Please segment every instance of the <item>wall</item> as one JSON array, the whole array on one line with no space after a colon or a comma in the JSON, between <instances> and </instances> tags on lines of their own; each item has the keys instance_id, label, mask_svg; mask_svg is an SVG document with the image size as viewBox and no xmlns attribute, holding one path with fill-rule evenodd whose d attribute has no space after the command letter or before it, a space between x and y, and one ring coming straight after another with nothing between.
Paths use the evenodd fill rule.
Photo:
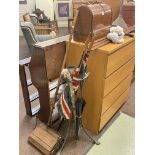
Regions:
<instances>
[{"instance_id":1,"label":"wall","mask_svg":"<svg viewBox=\"0 0 155 155\"><path fill-rule=\"evenodd\" d=\"M36 0L36 8L38 8L42 10L44 10L45 15L51 19L49 20L54 20L54 15L53 4L53 0Z\"/></svg>"},{"instance_id":2,"label":"wall","mask_svg":"<svg viewBox=\"0 0 155 155\"><path fill-rule=\"evenodd\" d=\"M27 4L19 4L19 22L23 21L23 17L22 16L26 13L32 13L35 9L35 0L27 0ZM21 29L19 29L19 35L23 35Z\"/></svg>"},{"instance_id":3,"label":"wall","mask_svg":"<svg viewBox=\"0 0 155 155\"><path fill-rule=\"evenodd\" d=\"M59 17L58 12L58 3L69 3L69 18L72 18L73 17L72 0L54 0L54 4L55 14L56 19L58 23L58 26L61 27L68 27L68 17Z\"/></svg>"},{"instance_id":4,"label":"wall","mask_svg":"<svg viewBox=\"0 0 155 155\"><path fill-rule=\"evenodd\" d=\"M23 15L26 13L32 13L35 9L35 4L37 9L38 8L42 10L44 10L45 15L49 17L51 21L52 20L54 19L54 7L53 0L27 0L27 4L19 4L19 22L23 21ZM59 21L58 19L58 25L61 27L67 27L68 25L68 20L61 20ZM20 36L23 35L21 29L19 29L19 34ZM72 4L72 0L66 0L63 2L70 2L70 4ZM61 0L54 0L55 2L59 1L63 1ZM71 13L71 18L72 16L72 11Z\"/></svg>"},{"instance_id":5,"label":"wall","mask_svg":"<svg viewBox=\"0 0 155 155\"><path fill-rule=\"evenodd\" d=\"M52 20L54 19L53 3L53 0L27 0L27 4L19 4L19 20L20 22L23 21L23 17L22 16L26 13L32 13L35 9L35 4L37 9L38 8L42 10L44 10L45 15L49 17L51 21ZM23 35L21 29L18 31L20 31L19 34L22 35Z\"/></svg>"}]
</instances>

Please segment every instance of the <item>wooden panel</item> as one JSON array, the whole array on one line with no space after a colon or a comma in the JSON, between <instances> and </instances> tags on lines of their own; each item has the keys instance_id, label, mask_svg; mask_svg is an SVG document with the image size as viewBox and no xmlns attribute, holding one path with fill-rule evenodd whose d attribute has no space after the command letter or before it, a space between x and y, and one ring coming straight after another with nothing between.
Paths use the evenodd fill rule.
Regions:
<instances>
[{"instance_id":1,"label":"wooden panel","mask_svg":"<svg viewBox=\"0 0 155 155\"><path fill-rule=\"evenodd\" d=\"M19 71L20 79L22 90L24 100L25 106L26 111L27 115L32 116L31 108L31 104L29 98L29 92L27 84L27 80L26 76L25 65L24 66L25 61L22 62L21 60L19 67Z\"/></svg>"},{"instance_id":2,"label":"wooden panel","mask_svg":"<svg viewBox=\"0 0 155 155\"><path fill-rule=\"evenodd\" d=\"M102 104L99 102L99 98L101 99L102 83L103 73L106 61L105 54L101 52L97 51L91 51L88 63L88 70L90 73L89 77L88 78L85 82L83 89L83 96L86 102L86 105L84 109L83 116L84 125L90 128L94 127L95 128L98 126L97 123L99 123L99 118L100 116L99 109L100 111L99 106L95 106ZM80 59L82 55L84 44L76 42L73 41L70 46L70 49L67 57L66 66L78 66ZM88 121L93 117L94 118L92 121ZM95 62L97 61L98 63ZM94 111L95 108L95 113ZM91 113L91 117L90 115Z\"/></svg>"},{"instance_id":3,"label":"wooden panel","mask_svg":"<svg viewBox=\"0 0 155 155\"><path fill-rule=\"evenodd\" d=\"M130 42L132 43L128 44L128 46L126 46L116 51L115 53L111 54L108 58L107 67L107 71L105 77L109 76L112 73L116 70L123 65L132 58L134 57L134 48L135 50L134 42Z\"/></svg>"},{"instance_id":4,"label":"wooden panel","mask_svg":"<svg viewBox=\"0 0 155 155\"><path fill-rule=\"evenodd\" d=\"M88 93L86 92L92 92L93 90L93 88L87 89L87 90L83 92L86 103L83 114L83 120L84 126L92 132L98 134L100 118L101 117L102 109L103 107L103 110L106 114L106 110L109 108L111 108L111 106L119 97L120 96L127 90L130 85L131 81L132 73L130 72L129 76L128 76L112 91L103 99L98 95L91 95ZM102 92L97 91L98 93L98 94ZM102 107L103 103L105 105ZM98 100L96 97L98 96Z\"/></svg>"},{"instance_id":5,"label":"wooden panel","mask_svg":"<svg viewBox=\"0 0 155 155\"><path fill-rule=\"evenodd\" d=\"M62 65L65 53L66 46L65 42L60 42L62 43L58 43L54 45L50 46L47 48L46 49L45 54L46 66L47 74L49 81L51 81L59 77L60 75Z\"/></svg>"},{"instance_id":6,"label":"wooden panel","mask_svg":"<svg viewBox=\"0 0 155 155\"><path fill-rule=\"evenodd\" d=\"M98 126L100 115L100 106L102 103L103 82L103 72L105 71L106 63L106 56L104 53L95 51L92 51L88 64L88 70L90 73L90 74L83 87L83 96L86 101L86 105L83 113L84 119L83 119L85 127L89 128L92 131L98 130Z\"/></svg>"},{"instance_id":7,"label":"wooden panel","mask_svg":"<svg viewBox=\"0 0 155 155\"><path fill-rule=\"evenodd\" d=\"M48 48L46 47L50 46L60 43L64 42L69 40L69 35L67 35L63 36L54 38L41 42L37 42L35 45L36 47L43 48Z\"/></svg>"},{"instance_id":8,"label":"wooden panel","mask_svg":"<svg viewBox=\"0 0 155 155\"><path fill-rule=\"evenodd\" d=\"M111 118L119 109L123 104L127 100L128 96L129 89L127 89L116 101L110 108L110 109L105 112L107 113L104 113L104 116L103 114L100 120L100 124L99 129L100 131L107 123Z\"/></svg>"},{"instance_id":9,"label":"wooden panel","mask_svg":"<svg viewBox=\"0 0 155 155\"><path fill-rule=\"evenodd\" d=\"M102 82L103 76L103 72L105 71L107 55L101 52L97 51L91 51L90 56L88 62L88 72L90 72L90 74L88 78L85 82L83 89L83 94L85 99L90 103L90 101L93 102L95 102L101 95L103 84L102 86L103 80ZM66 66L70 66L70 65L74 66L78 66L82 53L83 47L80 43L78 44L74 42L70 45L70 48L67 59L66 64Z\"/></svg>"},{"instance_id":10,"label":"wooden panel","mask_svg":"<svg viewBox=\"0 0 155 155\"><path fill-rule=\"evenodd\" d=\"M103 97L106 95L113 89L124 79L133 71L134 67L134 58L132 59L118 70L115 72L105 80L104 81L104 88Z\"/></svg>"},{"instance_id":11,"label":"wooden panel","mask_svg":"<svg viewBox=\"0 0 155 155\"><path fill-rule=\"evenodd\" d=\"M72 42L70 46L70 47L67 57L66 64L67 68L69 66L78 66L78 65L80 61L81 55L82 57L82 52L84 45L85 44L77 44L73 42Z\"/></svg>"},{"instance_id":12,"label":"wooden panel","mask_svg":"<svg viewBox=\"0 0 155 155\"><path fill-rule=\"evenodd\" d=\"M83 122L86 128L90 129L93 132L97 130L99 121L100 113L100 109L102 102L101 93L103 88L102 81L100 77L95 75L94 77L93 74L90 73L90 77L88 79L85 83L83 89L83 96L86 102L86 104L83 113Z\"/></svg>"},{"instance_id":13,"label":"wooden panel","mask_svg":"<svg viewBox=\"0 0 155 155\"><path fill-rule=\"evenodd\" d=\"M102 108L101 115L103 115L108 109L109 108L110 108L113 103L128 89L130 85L132 77L132 73L124 80L113 90L106 96L105 97L103 100L102 104Z\"/></svg>"}]
</instances>

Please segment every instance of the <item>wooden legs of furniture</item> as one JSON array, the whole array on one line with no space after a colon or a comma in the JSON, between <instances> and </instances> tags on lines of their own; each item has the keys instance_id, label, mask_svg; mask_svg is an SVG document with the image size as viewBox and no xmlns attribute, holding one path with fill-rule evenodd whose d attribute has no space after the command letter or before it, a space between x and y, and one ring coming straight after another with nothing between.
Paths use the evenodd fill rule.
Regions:
<instances>
[{"instance_id":1,"label":"wooden legs of furniture","mask_svg":"<svg viewBox=\"0 0 155 155\"><path fill-rule=\"evenodd\" d=\"M38 98L39 97L37 92L33 94L30 94L28 88L28 87L32 85L31 79L28 79L27 81L26 71L26 67L29 67L29 63L31 58L30 57L19 61L19 73L21 85L22 90L23 94L24 102L25 104L26 114L30 116L34 116L38 111L40 107L40 105L36 106L37 107L32 108L31 103L32 102Z\"/></svg>"},{"instance_id":2,"label":"wooden legs of furniture","mask_svg":"<svg viewBox=\"0 0 155 155\"><path fill-rule=\"evenodd\" d=\"M31 106L29 96L29 94L27 82L25 70L25 66L23 65L19 65L19 72L21 84L23 95L24 100L25 104L25 107L27 115L32 116L31 110Z\"/></svg>"},{"instance_id":3,"label":"wooden legs of furniture","mask_svg":"<svg viewBox=\"0 0 155 155\"><path fill-rule=\"evenodd\" d=\"M27 89L31 86L32 86L31 78L29 79L27 79L26 66L29 70L29 65L31 57L24 59L19 61L19 73L21 85L21 86L24 100L26 112L27 115L32 116L36 115L38 113L38 116L40 120L49 120L47 119L48 113L48 111L46 111L46 107L43 107L42 112L42 113L40 112L39 114L38 112L40 108L40 105L38 101L37 107L36 105L33 109L32 106L32 102L39 98L39 96L42 96L44 94L48 94L44 92L47 90L51 91L55 89L57 85L57 81L52 82L50 85L49 84L45 90L45 88L41 89L39 89L39 91L32 94L29 93L29 89ZM44 101L46 100L42 101L42 97L40 98L41 102L46 102ZM49 99L49 96L48 97Z\"/></svg>"}]
</instances>

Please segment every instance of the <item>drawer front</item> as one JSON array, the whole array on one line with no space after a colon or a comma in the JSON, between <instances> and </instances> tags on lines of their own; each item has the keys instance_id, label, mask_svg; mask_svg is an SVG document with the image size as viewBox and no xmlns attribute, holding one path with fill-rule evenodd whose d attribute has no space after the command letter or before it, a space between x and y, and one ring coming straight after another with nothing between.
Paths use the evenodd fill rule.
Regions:
<instances>
[{"instance_id":1,"label":"drawer front","mask_svg":"<svg viewBox=\"0 0 155 155\"><path fill-rule=\"evenodd\" d=\"M112 117L119 109L127 99L128 97L129 87L115 102L101 117L100 120L99 131L105 126Z\"/></svg>"},{"instance_id":2,"label":"drawer front","mask_svg":"<svg viewBox=\"0 0 155 155\"><path fill-rule=\"evenodd\" d=\"M124 47L123 47L112 54L108 56L107 67L107 71L105 77L109 76L111 74L127 62L132 58L134 57L134 54L135 44L136 43L132 42L130 43Z\"/></svg>"},{"instance_id":3,"label":"drawer front","mask_svg":"<svg viewBox=\"0 0 155 155\"><path fill-rule=\"evenodd\" d=\"M114 89L109 93L111 94L108 94L108 95L104 97L102 104L102 108L101 115L103 115L111 106L126 90L130 87L130 85L132 77L132 73L126 78L124 79L126 80L124 80Z\"/></svg>"},{"instance_id":4,"label":"drawer front","mask_svg":"<svg viewBox=\"0 0 155 155\"><path fill-rule=\"evenodd\" d=\"M134 58L132 59L123 66L118 70L111 75L106 79L104 79L104 90L102 96L103 97L112 91L116 86L132 72L134 68Z\"/></svg>"}]
</instances>

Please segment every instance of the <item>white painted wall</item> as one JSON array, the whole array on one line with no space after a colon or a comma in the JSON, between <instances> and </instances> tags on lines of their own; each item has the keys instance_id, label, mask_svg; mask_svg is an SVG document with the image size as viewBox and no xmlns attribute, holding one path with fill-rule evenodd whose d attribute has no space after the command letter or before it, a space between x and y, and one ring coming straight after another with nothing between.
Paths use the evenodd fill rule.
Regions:
<instances>
[{"instance_id":1,"label":"white painted wall","mask_svg":"<svg viewBox=\"0 0 155 155\"><path fill-rule=\"evenodd\" d=\"M27 0L27 4L19 4L19 22L23 21L23 15L26 13L32 13L35 9L35 0ZM21 29L19 29L19 35L23 35Z\"/></svg>"},{"instance_id":2,"label":"white painted wall","mask_svg":"<svg viewBox=\"0 0 155 155\"><path fill-rule=\"evenodd\" d=\"M73 11L72 6L72 0L54 0L54 6L55 16L58 23L58 26L61 27L68 27L68 18L64 18L63 20L63 18L59 18L58 13L58 3L67 3L65 2L69 3L70 6L69 9L70 7L69 12L70 10L69 18L72 18L73 16L73 14L72 9Z\"/></svg>"},{"instance_id":3,"label":"white painted wall","mask_svg":"<svg viewBox=\"0 0 155 155\"><path fill-rule=\"evenodd\" d=\"M38 8L42 10L44 10L45 15L49 17L51 19L49 20L54 20L54 11L55 7L53 1L57 2L57 1L61 2L59 1L67 1L65 2L69 1L72 5L72 0L27 0L27 4L19 4L19 22L23 21L23 15L27 13L32 13L35 9L35 4L37 9ZM58 25L61 27L67 27L68 25L68 20L58 20ZM21 29L19 29L19 35L23 35Z\"/></svg>"},{"instance_id":4,"label":"white painted wall","mask_svg":"<svg viewBox=\"0 0 155 155\"><path fill-rule=\"evenodd\" d=\"M36 8L38 8L42 10L44 10L45 15L49 18L51 19L49 20L54 20L54 13L53 4L53 0L36 0Z\"/></svg>"},{"instance_id":5,"label":"white painted wall","mask_svg":"<svg viewBox=\"0 0 155 155\"><path fill-rule=\"evenodd\" d=\"M27 13L32 13L35 9L35 4L37 9L38 8L42 10L44 10L45 15L49 17L51 21L52 19L53 21L54 17L53 0L27 0L27 4L19 4L19 22L23 21L23 15ZM23 35L21 29L19 29L19 34L20 36Z\"/></svg>"}]
</instances>

